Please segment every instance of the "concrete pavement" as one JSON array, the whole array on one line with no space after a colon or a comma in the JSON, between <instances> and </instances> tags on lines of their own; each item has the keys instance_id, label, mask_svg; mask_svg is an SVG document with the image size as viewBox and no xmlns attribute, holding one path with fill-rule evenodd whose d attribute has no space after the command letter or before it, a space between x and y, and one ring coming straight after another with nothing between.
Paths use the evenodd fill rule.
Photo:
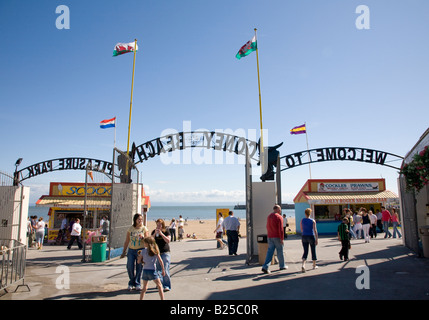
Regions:
<instances>
[{"instance_id":1,"label":"concrete pavement","mask_svg":"<svg viewBox=\"0 0 429 320\"><path fill-rule=\"evenodd\" d=\"M246 265L246 239L240 239L238 256L229 256L226 250L216 249L216 240L189 240L171 243L172 264L170 269L172 281L172 290L165 293L165 300L342 300L429 300L429 258L419 258L407 248L403 246L401 239L384 239L380 236L367 244L362 240L353 240L349 262L339 261L340 242L334 237L320 237L317 251L319 268L312 271L311 260L307 264L307 272L301 273L302 244L299 236L290 236L285 242L286 263L289 269L278 271L278 265L270 266L271 274L263 274L258 263ZM26 287L19 287L15 293L16 284L8 288L9 293L1 293L0 300L139 300L139 293L135 291L127 292L128 275L126 269L126 258L98 263L81 263L81 251L77 249L67 250L65 246L50 246L46 245L42 251L33 249L27 250L27 265L25 282L30 288L29 292ZM144 300L160 300L155 285L151 281Z\"/></svg>"}]
</instances>

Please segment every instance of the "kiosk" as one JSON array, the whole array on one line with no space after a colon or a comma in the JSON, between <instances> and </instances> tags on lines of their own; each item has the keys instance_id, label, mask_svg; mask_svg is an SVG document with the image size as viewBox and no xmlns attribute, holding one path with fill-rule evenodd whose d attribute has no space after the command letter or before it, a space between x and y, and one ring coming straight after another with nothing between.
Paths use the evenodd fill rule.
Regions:
<instances>
[{"instance_id":1,"label":"kiosk","mask_svg":"<svg viewBox=\"0 0 429 320\"><path fill-rule=\"evenodd\" d=\"M389 207L399 207L399 199L396 194L386 189L385 184L385 179L309 179L304 185L294 199L296 226L297 233L301 233L300 222L305 216L305 209L311 208L313 217L316 221L319 234L336 234L338 225L341 221L343 208L350 208L353 212L357 212L361 207L371 210L375 213L380 210L382 205Z\"/></svg>"},{"instance_id":2,"label":"kiosk","mask_svg":"<svg viewBox=\"0 0 429 320\"><path fill-rule=\"evenodd\" d=\"M86 191L86 205L88 213L84 220L85 192L85 183L69 182L50 182L50 188L49 195L41 196L35 206L49 207L48 239L48 243L53 243L57 242L57 238L63 222L66 226L66 231L70 229L72 224L76 218L80 219L82 225L88 233L82 236L82 241L90 240L96 231L100 230L100 222L105 215L111 220L110 214L111 204L111 183L88 183ZM141 206L145 224L147 220L147 212L150 207L150 201L149 196L146 196L143 186L142 187ZM69 232L66 232L63 242L69 241Z\"/></svg>"}]
</instances>

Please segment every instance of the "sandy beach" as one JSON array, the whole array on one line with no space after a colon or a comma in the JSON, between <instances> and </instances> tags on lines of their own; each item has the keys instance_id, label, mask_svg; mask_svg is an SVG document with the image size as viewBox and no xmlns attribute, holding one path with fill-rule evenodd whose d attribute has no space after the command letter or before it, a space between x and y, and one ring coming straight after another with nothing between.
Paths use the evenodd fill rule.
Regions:
<instances>
[{"instance_id":1,"label":"sandy beach","mask_svg":"<svg viewBox=\"0 0 429 320\"><path fill-rule=\"evenodd\" d=\"M184 236L185 234L184 241L192 240L192 237L188 238L187 239L186 234L191 236L195 233L197 239L215 239L215 233L214 233L216 226L216 220L209 220L188 220L185 225ZM288 218L289 227L287 229L287 233L295 233L296 231L294 218ZM246 219L240 219L241 226L240 227L240 233L242 237L246 236ZM150 233L154 230L156 226L155 221L151 220L152 221L148 221L148 228ZM167 227L171 221L167 221L166 223ZM178 236L176 229L176 237Z\"/></svg>"}]
</instances>

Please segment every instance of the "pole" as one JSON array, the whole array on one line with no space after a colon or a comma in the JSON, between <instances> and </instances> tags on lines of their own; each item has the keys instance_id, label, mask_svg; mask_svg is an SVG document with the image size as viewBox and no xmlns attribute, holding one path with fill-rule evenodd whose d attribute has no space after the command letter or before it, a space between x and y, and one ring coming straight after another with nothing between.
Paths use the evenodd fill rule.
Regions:
<instances>
[{"instance_id":1,"label":"pole","mask_svg":"<svg viewBox=\"0 0 429 320\"><path fill-rule=\"evenodd\" d=\"M264 155L263 132L262 116L261 95L260 83L259 64L258 51L258 47L256 47L256 51L257 69L258 80L259 100L260 121L261 136L260 141L260 151L261 171L262 176L265 172L265 162ZM254 28L255 34L255 39L257 42L257 30L258 29Z\"/></svg>"},{"instance_id":2,"label":"pole","mask_svg":"<svg viewBox=\"0 0 429 320\"><path fill-rule=\"evenodd\" d=\"M133 94L134 73L135 69L136 50L137 44L137 39L135 39L134 51L133 68L132 76L131 93L130 106L129 119L128 132L127 151L127 156L129 152L130 131L131 123L132 108Z\"/></svg>"},{"instance_id":3,"label":"pole","mask_svg":"<svg viewBox=\"0 0 429 320\"><path fill-rule=\"evenodd\" d=\"M306 134L306 138L307 150L309 157L309 169L310 179L312 179L311 170L311 165L310 167L311 159L311 155L309 151L308 139L307 130L306 123L304 123Z\"/></svg>"},{"instance_id":4,"label":"pole","mask_svg":"<svg viewBox=\"0 0 429 320\"><path fill-rule=\"evenodd\" d=\"M115 119L114 135L114 148L116 148L116 133L117 119Z\"/></svg>"},{"instance_id":5,"label":"pole","mask_svg":"<svg viewBox=\"0 0 429 320\"><path fill-rule=\"evenodd\" d=\"M130 137L131 119L132 111L133 91L134 76L135 68L136 53L137 43L137 39L135 39L134 48L133 68L132 76L131 93L130 105L129 120L128 131L127 150L127 156L129 156L129 149ZM126 169L126 174L128 177L128 160L127 158Z\"/></svg>"},{"instance_id":6,"label":"pole","mask_svg":"<svg viewBox=\"0 0 429 320\"><path fill-rule=\"evenodd\" d=\"M86 257L86 244L85 237L86 231L87 211L87 200L88 178L87 180L88 174L88 168L89 164L87 164L85 172L85 185L84 204L84 208L83 221L82 225L83 225L81 234L81 238L83 241L83 247L82 262L87 262Z\"/></svg>"}]
</instances>

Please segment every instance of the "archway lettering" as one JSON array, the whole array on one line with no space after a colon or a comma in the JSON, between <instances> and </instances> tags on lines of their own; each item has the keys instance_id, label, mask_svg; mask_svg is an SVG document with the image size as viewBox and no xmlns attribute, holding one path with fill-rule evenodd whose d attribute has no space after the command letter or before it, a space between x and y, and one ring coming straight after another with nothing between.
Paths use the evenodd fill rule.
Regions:
<instances>
[{"instance_id":1,"label":"archway lettering","mask_svg":"<svg viewBox=\"0 0 429 320\"><path fill-rule=\"evenodd\" d=\"M15 174L20 182L33 177L46 173L55 171L72 170L86 170L87 164L93 170L111 175L113 170L113 163L102 160L88 158L78 157L68 157L66 158L60 158L43 161L29 166L18 171Z\"/></svg>"},{"instance_id":2,"label":"archway lettering","mask_svg":"<svg viewBox=\"0 0 429 320\"><path fill-rule=\"evenodd\" d=\"M257 154L259 150L259 144L256 142L245 138L222 132L210 131L192 131L190 132L182 132L166 135L146 142L137 146L133 145L131 156L135 160L135 164L137 164L148 160L163 153L190 148L203 148L234 153L238 155L245 155L247 149L250 160L251 159L259 162L259 153Z\"/></svg>"},{"instance_id":3,"label":"archway lettering","mask_svg":"<svg viewBox=\"0 0 429 320\"><path fill-rule=\"evenodd\" d=\"M400 165L403 159L403 157L390 153L373 149L354 147L327 147L321 148L307 150L294 153L281 157L280 158L281 171L283 171L311 163L315 163L329 161L353 161L376 164L386 166L395 169L400 170ZM397 161L401 161L397 167L391 163Z\"/></svg>"}]
</instances>

